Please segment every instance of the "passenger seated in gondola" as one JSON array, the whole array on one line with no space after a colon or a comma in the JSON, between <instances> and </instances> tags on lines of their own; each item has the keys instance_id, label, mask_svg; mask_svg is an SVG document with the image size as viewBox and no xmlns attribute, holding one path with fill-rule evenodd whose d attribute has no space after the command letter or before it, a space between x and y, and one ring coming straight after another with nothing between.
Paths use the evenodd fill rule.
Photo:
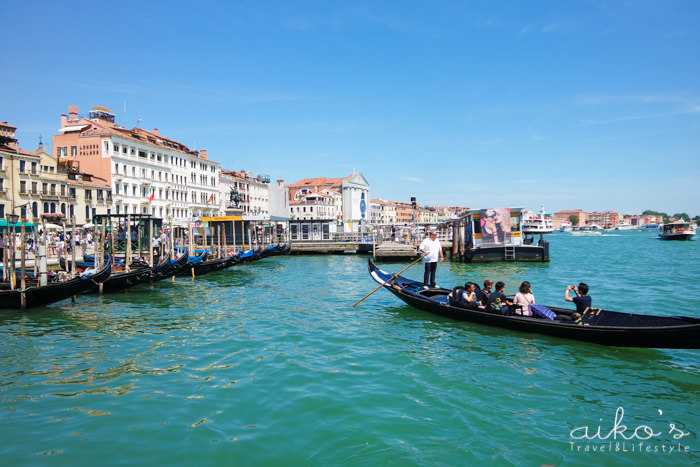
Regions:
<instances>
[{"instance_id":1,"label":"passenger seated in gondola","mask_svg":"<svg viewBox=\"0 0 700 467\"><path fill-rule=\"evenodd\" d=\"M509 310L512 305L513 307L513 302L507 299L506 295L504 293L505 285L502 281L498 281L495 285L495 291L488 295L488 299L486 305L486 309L490 311L499 312L502 314L509 314Z\"/></svg>"},{"instance_id":2,"label":"passenger seated in gondola","mask_svg":"<svg viewBox=\"0 0 700 467\"><path fill-rule=\"evenodd\" d=\"M475 309L479 308L484 310L484 306L479 303L476 297L476 284L467 281L462 289L462 287L456 287L448 296L448 301L451 303L467 307L468 308Z\"/></svg>"},{"instance_id":3,"label":"passenger seated in gondola","mask_svg":"<svg viewBox=\"0 0 700 467\"><path fill-rule=\"evenodd\" d=\"M572 302L576 305L577 313L583 314L586 309L591 307L592 302L592 298L587 295L589 288L587 284L580 282L577 289L577 287L573 285L567 286L564 297L566 301ZM572 291L577 295L574 297L570 297L569 292Z\"/></svg>"},{"instance_id":4,"label":"passenger seated in gondola","mask_svg":"<svg viewBox=\"0 0 700 467\"><path fill-rule=\"evenodd\" d=\"M482 290L476 286L476 297L480 304L486 306L488 300L488 296L490 295L493 282L488 279L484 281Z\"/></svg>"},{"instance_id":5,"label":"passenger seated in gondola","mask_svg":"<svg viewBox=\"0 0 700 467\"><path fill-rule=\"evenodd\" d=\"M519 289L519 292L515 295L514 300L514 306L516 307L513 313L517 315L528 316L532 316L532 312L530 309L530 304L535 304L535 298L532 292L530 283L527 281L523 281Z\"/></svg>"}]
</instances>

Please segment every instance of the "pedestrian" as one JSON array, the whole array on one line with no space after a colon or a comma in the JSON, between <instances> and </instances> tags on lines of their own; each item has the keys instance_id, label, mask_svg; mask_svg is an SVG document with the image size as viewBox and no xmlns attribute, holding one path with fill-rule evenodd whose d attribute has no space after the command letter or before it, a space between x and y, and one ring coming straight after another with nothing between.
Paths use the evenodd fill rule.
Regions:
<instances>
[{"instance_id":1,"label":"pedestrian","mask_svg":"<svg viewBox=\"0 0 700 467\"><path fill-rule=\"evenodd\" d=\"M425 268L423 284L423 289L427 289L430 287L437 288L435 276L436 276L437 265L438 261L444 261L444 257L440 242L435 231L431 230L428 237L424 239L419 248L419 250L423 255L423 260L425 264Z\"/></svg>"}]
</instances>

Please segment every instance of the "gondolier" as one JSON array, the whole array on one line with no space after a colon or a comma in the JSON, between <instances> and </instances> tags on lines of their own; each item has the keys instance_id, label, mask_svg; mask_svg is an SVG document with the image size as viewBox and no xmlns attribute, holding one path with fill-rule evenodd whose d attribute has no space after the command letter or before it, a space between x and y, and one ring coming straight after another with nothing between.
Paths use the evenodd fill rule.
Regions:
<instances>
[{"instance_id":1,"label":"gondolier","mask_svg":"<svg viewBox=\"0 0 700 467\"><path fill-rule=\"evenodd\" d=\"M433 288L437 288L436 281L436 273L438 260L440 261L444 261L444 257L440 242L435 231L431 230L427 238L423 240L423 241L419 247L419 250L423 256L423 260L425 264L425 268L423 284L423 289Z\"/></svg>"}]
</instances>

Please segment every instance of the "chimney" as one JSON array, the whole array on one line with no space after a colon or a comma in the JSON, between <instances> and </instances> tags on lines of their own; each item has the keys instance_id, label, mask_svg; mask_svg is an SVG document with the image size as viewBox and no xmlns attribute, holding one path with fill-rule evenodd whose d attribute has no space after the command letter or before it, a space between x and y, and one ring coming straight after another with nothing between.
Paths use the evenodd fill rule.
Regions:
<instances>
[{"instance_id":1,"label":"chimney","mask_svg":"<svg viewBox=\"0 0 700 467\"><path fill-rule=\"evenodd\" d=\"M78 120L78 107L76 106L68 106L69 118L70 121L74 121Z\"/></svg>"},{"instance_id":2,"label":"chimney","mask_svg":"<svg viewBox=\"0 0 700 467\"><path fill-rule=\"evenodd\" d=\"M205 149L201 150L200 151L200 157L204 158L202 159L207 159L207 150Z\"/></svg>"},{"instance_id":3,"label":"chimney","mask_svg":"<svg viewBox=\"0 0 700 467\"><path fill-rule=\"evenodd\" d=\"M67 115L63 114L61 116L61 128L63 128L67 126Z\"/></svg>"},{"instance_id":4,"label":"chimney","mask_svg":"<svg viewBox=\"0 0 700 467\"><path fill-rule=\"evenodd\" d=\"M277 179L277 183L279 187L282 187L284 183L284 179Z\"/></svg>"},{"instance_id":5,"label":"chimney","mask_svg":"<svg viewBox=\"0 0 700 467\"><path fill-rule=\"evenodd\" d=\"M154 127L153 132L155 135L158 135L158 130L159 129L155 128Z\"/></svg>"}]
</instances>

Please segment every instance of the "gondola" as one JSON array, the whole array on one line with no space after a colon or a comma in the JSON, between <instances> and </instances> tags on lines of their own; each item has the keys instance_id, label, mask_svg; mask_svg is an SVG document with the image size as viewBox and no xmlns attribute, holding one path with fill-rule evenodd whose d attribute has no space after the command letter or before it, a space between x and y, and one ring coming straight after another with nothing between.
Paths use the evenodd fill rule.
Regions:
<instances>
[{"instance_id":1,"label":"gondola","mask_svg":"<svg viewBox=\"0 0 700 467\"><path fill-rule=\"evenodd\" d=\"M113 265L112 272L109 278L102 283L101 292L113 292L120 291L138 284L151 281L153 269L145 263L132 263L130 272L114 270L123 267L122 265ZM67 271L70 271L72 261L59 256L59 263L60 267ZM91 263L76 261L76 268L79 270L94 267ZM100 291L100 284L94 284L91 291Z\"/></svg>"},{"instance_id":2,"label":"gondola","mask_svg":"<svg viewBox=\"0 0 700 467\"><path fill-rule=\"evenodd\" d=\"M581 316L569 321L562 320L566 317L576 316L573 311L556 307L549 307L558 317L553 320L543 318L514 315L506 315L481 309L473 309L451 303L448 299L451 290L442 288L424 290L422 282L411 280L399 275L393 275L381 270L369 259L368 267L371 277L385 288L409 305L419 309L450 318L525 332L539 333L551 336L584 341L611 346L657 348L671 348L696 349L700 348L700 319L691 317L646 315L611 311L593 308L588 309Z\"/></svg>"},{"instance_id":3,"label":"gondola","mask_svg":"<svg viewBox=\"0 0 700 467\"><path fill-rule=\"evenodd\" d=\"M170 258L170 254L166 253L157 264L152 267L151 274L151 282L162 280L166 278L171 277L176 271L176 265L174 265Z\"/></svg>"},{"instance_id":4,"label":"gondola","mask_svg":"<svg viewBox=\"0 0 700 467\"><path fill-rule=\"evenodd\" d=\"M22 291L16 290L4 290L0 291L0 308L7 309L22 309L22 294L24 294L25 303L24 308L30 308L45 305L63 300L91 289L98 284L103 282L108 279L111 273L111 264L107 264L100 271L85 273L76 278L61 282L51 282L44 286L34 286L26 288Z\"/></svg>"},{"instance_id":5,"label":"gondola","mask_svg":"<svg viewBox=\"0 0 700 467\"><path fill-rule=\"evenodd\" d=\"M117 292L142 283L149 282L152 276L152 267L145 266L125 272L113 272L107 280L102 285L102 292ZM99 285L92 288L95 291L99 291Z\"/></svg>"}]
</instances>

